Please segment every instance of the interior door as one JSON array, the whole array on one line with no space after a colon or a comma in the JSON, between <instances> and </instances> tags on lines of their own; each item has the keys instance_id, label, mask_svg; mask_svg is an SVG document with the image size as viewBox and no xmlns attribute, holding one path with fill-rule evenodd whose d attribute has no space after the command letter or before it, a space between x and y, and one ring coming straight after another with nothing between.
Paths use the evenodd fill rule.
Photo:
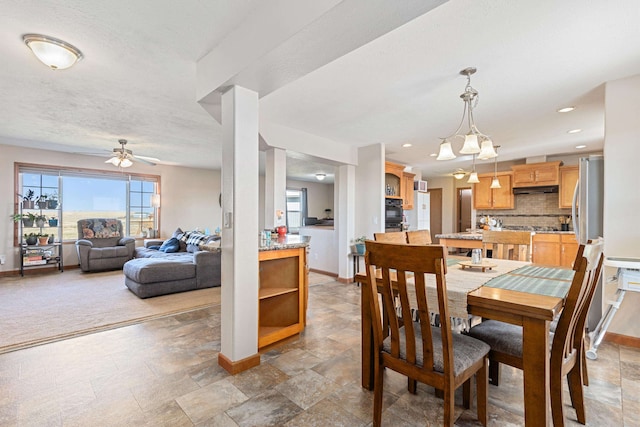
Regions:
<instances>
[{"instance_id":1,"label":"interior door","mask_svg":"<svg viewBox=\"0 0 640 427\"><path fill-rule=\"evenodd\" d=\"M430 200L430 229L432 240L434 244L438 244L440 240L434 237L438 234L442 234L442 188L435 188L429 190Z\"/></svg>"}]
</instances>

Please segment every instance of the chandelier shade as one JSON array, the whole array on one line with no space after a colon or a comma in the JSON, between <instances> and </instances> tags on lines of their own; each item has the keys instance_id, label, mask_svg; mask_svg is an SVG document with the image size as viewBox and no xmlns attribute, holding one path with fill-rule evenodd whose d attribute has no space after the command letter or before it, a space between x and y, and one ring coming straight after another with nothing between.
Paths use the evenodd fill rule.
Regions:
<instances>
[{"instance_id":1,"label":"chandelier shade","mask_svg":"<svg viewBox=\"0 0 640 427\"><path fill-rule=\"evenodd\" d=\"M451 160L457 158L452 148L450 139L459 138L465 140L459 154L467 154L477 155L478 159L484 160L492 158L497 155L493 149L493 144L491 139L488 135L484 134L477 128L473 115L473 111L477 104L479 96L478 91L471 86L470 81L471 76L477 71L475 67L469 67L460 71L460 74L467 77L467 84L464 91L460 96L464 103L464 108L462 118L458 127L454 133L442 139L437 160ZM462 134L460 132L466 122L468 129L466 133Z\"/></svg>"},{"instance_id":2,"label":"chandelier shade","mask_svg":"<svg viewBox=\"0 0 640 427\"><path fill-rule=\"evenodd\" d=\"M82 52L72 45L59 39L53 37L37 34L26 34L22 36L24 42L39 60L53 70L60 70L69 68L84 57Z\"/></svg>"}]
</instances>

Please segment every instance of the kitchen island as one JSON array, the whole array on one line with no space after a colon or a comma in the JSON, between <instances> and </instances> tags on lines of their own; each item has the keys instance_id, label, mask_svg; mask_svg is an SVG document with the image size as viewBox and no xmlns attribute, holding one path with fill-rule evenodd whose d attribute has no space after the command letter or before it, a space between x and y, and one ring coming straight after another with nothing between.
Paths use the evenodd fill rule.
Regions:
<instances>
[{"instance_id":1,"label":"kitchen island","mask_svg":"<svg viewBox=\"0 0 640 427\"><path fill-rule=\"evenodd\" d=\"M294 235L285 236L267 240L261 240L259 246L259 264L258 349L261 350L270 345L284 339L298 334L303 331L306 324L306 316L308 293L308 277L306 253L311 237Z\"/></svg>"}]
</instances>

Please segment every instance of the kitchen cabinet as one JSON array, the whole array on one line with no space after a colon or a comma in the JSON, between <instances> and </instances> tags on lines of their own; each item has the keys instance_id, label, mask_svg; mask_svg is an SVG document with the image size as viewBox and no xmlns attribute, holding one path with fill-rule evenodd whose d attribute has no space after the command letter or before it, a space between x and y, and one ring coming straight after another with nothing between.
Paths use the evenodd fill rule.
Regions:
<instances>
[{"instance_id":1,"label":"kitchen cabinet","mask_svg":"<svg viewBox=\"0 0 640 427\"><path fill-rule=\"evenodd\" d=\"M410 210L414 209L414 180L415 174L406 172L402 172L402 185L401 194L403 201L403 210Z\"/></svg>"},{"instance_id":2,"label":"kitchen cabinet","mask_svg":"<svg viewBox=\"0 0 640 427\"><path fill-rule=\"evenodd\" d=\"M537 233L532 237L533 247L533 252L532 259L533 263L554 266L571 267L577 253L578 248L578 244L573 234L547 233Z\"/></svg>"},{"instance_id":3,"label":"kitchen cabinet","mask_svg":"<svg viewBox=\"0 0 640 427\"><path fill-rule=\"evenodd\" d=\"M579 166L568 166L560 168L559 200L559 208L571 208L572 206L575 187L579 177Z\"/></svg>"},{"instance_id":4,"label":"kitchen cabinet","mask_svg":"<svg viewBox=\"0 0 640 427\"><path fill-rule=\"evenodd\" d=\"M308 277L306 261L306 247L268 250L259 252L259 309L258 348L261 349L269 345L302 332L306 323Z\"/></svg>"},{"instance_id":5,"label":"kitchen cabinet","mask_svg":"<svg viewBox=\"0 0 640 427\"><path fill-rule=\"evenodd\" d=\"M385 162L385 198L393 198L402 199L402 184L404 168L406 168L402 165L389 162Z\"/></svg>"},{"instance_id":6,"label":"kitchen cabinet","mask_svg":"<svg viewBox=\"0 0 640 427\"><path fill-rule=\"evenodd\" d=\"M479 174L478 178L480 182L474 185L473 190L473 197L474 209L478 210L483 209L514 209L514 198L512 190L512 172L498 172L497 176L502 188L496 189L489 188L495 174Z\"/></svg>"},{"instance_id":7,"label":"kitchen cabinet","mask_svg":"<svg viewBox=\"0 0 640 427\"><path fill-rule=\"evenodd\" d=\"M515 165L511 167L513 172L513 188L522 187L538 186L559 185L559 171L561 162L559 160L555 162L548 162L519 165Z\"/></svg>"}]
</instances>

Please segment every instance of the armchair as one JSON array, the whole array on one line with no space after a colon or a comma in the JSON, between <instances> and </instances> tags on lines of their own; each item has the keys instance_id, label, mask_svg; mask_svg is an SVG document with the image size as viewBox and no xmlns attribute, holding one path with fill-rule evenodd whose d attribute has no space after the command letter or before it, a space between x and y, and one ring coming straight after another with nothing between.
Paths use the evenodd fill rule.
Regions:
<instances>
[{"instance_id":1,"label":"armchair","mask_svg":"<svg viewBox=\"0 0 640 427\"><path fill-rule=\"evenodd\" d=\"M90 218L77 221L78 239L75 244L79 263L81 270L85 272L115 269L121 269L126 262L134 257L135 249L135 239L130 237L123 237L123 231L122 222L116 219Z\"/></svg>"}]
</instances>

